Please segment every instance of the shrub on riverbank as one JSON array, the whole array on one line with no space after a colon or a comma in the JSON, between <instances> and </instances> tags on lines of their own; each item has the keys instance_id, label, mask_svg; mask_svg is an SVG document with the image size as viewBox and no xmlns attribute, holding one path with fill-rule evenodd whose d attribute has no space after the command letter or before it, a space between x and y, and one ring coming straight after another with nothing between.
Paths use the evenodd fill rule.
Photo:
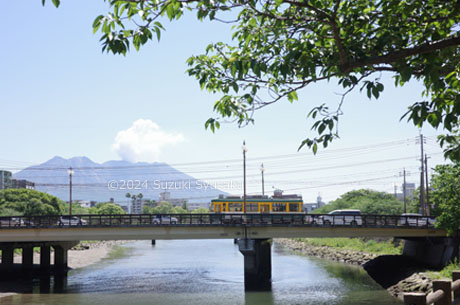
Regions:
<instances>
[{"instance_id":1,"label":"shrub on riverbank","mask_svg":"<svg viewBox=\"0 0 460 305\"><path fill-rule=\"evenodd\" d=\"M363 252L372 253L381 255L386 254L402 254L402 243L400 243L396 246L390 241L385 241L365 240L357 238L299 238L295 240L297 240L315 246L324 246L349 250Z\"/></svg>"}]
</instances>

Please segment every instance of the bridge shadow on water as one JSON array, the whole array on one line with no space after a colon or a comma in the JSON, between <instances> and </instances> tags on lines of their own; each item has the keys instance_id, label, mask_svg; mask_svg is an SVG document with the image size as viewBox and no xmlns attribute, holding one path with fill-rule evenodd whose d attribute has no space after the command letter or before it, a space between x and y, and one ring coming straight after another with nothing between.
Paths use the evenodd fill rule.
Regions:
<instances>
[{"instance_id":1,"label":"bridge shadow on water","mask_svg":"<svg viewBox=\"0 0 460 305\"><path fill-rule=\"evenodd\" d=\"M67 287L68 271L71 269L63 271L61 270L55 272L53 265L47 270L40 269L40 265L34 265L32 269L26 271L23 269L21 264L15 264L12 269L7 272L0 272L0 293L62 293L66 292Z\"/></svg>"},{"instance_id":2,"label":"bridge shadow on water","mask_svg":"<svg viewBox=\"0 0 460 305\"><path fill-rule=\"evenodd\" d=\"M62 272L58 274L53 274L52 269L47 272L40 271L39 266L35 266L33 271L26 274L20 269L20 266L14 266L18 267L15 273L8 276L3 273L0 277L0 293L36 294L57 294L76 293L72 289L68 289L68 272ZM244 298L245 304L258 305L275 305L275 301L272 292L268 291L269 292L253 292L245 293ZM94 291L94 293L98 293L100 291Z\"/></svg>"}]
</instances>

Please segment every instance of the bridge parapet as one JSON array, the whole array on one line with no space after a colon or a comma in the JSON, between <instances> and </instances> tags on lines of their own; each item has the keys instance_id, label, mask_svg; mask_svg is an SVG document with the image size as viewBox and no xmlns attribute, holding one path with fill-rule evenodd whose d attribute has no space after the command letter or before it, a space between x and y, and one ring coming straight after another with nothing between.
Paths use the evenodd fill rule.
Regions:
<instances>
[{"instance_id":1,"label":"bridge parapet","mask_svg":"<svg viewBox=\"0 0 460 305\"><path fill-rule=\"evenodd\" d=\"M239 213L229 214L225 213L219 214L207 213L209 214L164 214L160 215L148 214L95 215L83 215L61 216L57 215L43 216L0 217L0 229L9 228L21 229L26 228L61 227L100 227L149 226L230 226L296 226L319 227L357 227L380 228L435 228L435 219L424 216L380 215L342 215L320 214L288 213Z\"/></svg>"}]
</instances>

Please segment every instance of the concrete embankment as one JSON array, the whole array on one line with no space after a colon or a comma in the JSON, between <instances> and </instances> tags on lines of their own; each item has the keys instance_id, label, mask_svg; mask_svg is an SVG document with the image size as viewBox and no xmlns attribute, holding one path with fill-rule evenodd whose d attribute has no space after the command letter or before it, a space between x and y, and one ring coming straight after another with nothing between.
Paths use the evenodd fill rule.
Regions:
<instances>
[{"instance_id":1,"label":"concrete embankment","mask_svg":"<svg viewBox=\"0 0 460 305\"><path fill-rule=\"evenodd\" d=\"M307 255L321 258L360 266L364 268L372 278L384 288L392 295L402 299L403 292L430 292L432 288L433 273L424 272L424 267L409 258L399 255L380 255L358 251L348 250L325 246L319 246L308 244L307 242L290 239L275 239L276 243L294 251Z\"/></svg>"}]
</instances>

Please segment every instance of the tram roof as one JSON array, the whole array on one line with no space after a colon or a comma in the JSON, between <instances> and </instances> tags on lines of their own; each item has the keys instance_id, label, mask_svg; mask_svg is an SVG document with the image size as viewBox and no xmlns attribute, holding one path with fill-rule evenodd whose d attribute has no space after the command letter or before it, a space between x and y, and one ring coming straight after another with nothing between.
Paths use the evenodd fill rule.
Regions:
<instances>
[{"instance_id":1,"label":"tram roof","mask_svg":"<svg viewBox=\"0 0 460 305\"><path fill-rule=\"evenodd\" d=\"M293 198L247 198L246 201L247 203L264 202L268 202L266 203L273 202L298 202L303 203L303 199ZM211 202L244 202L244 199L238 198L223 198L219 199L212 199Z\"/></svg>"}]
</instances>

